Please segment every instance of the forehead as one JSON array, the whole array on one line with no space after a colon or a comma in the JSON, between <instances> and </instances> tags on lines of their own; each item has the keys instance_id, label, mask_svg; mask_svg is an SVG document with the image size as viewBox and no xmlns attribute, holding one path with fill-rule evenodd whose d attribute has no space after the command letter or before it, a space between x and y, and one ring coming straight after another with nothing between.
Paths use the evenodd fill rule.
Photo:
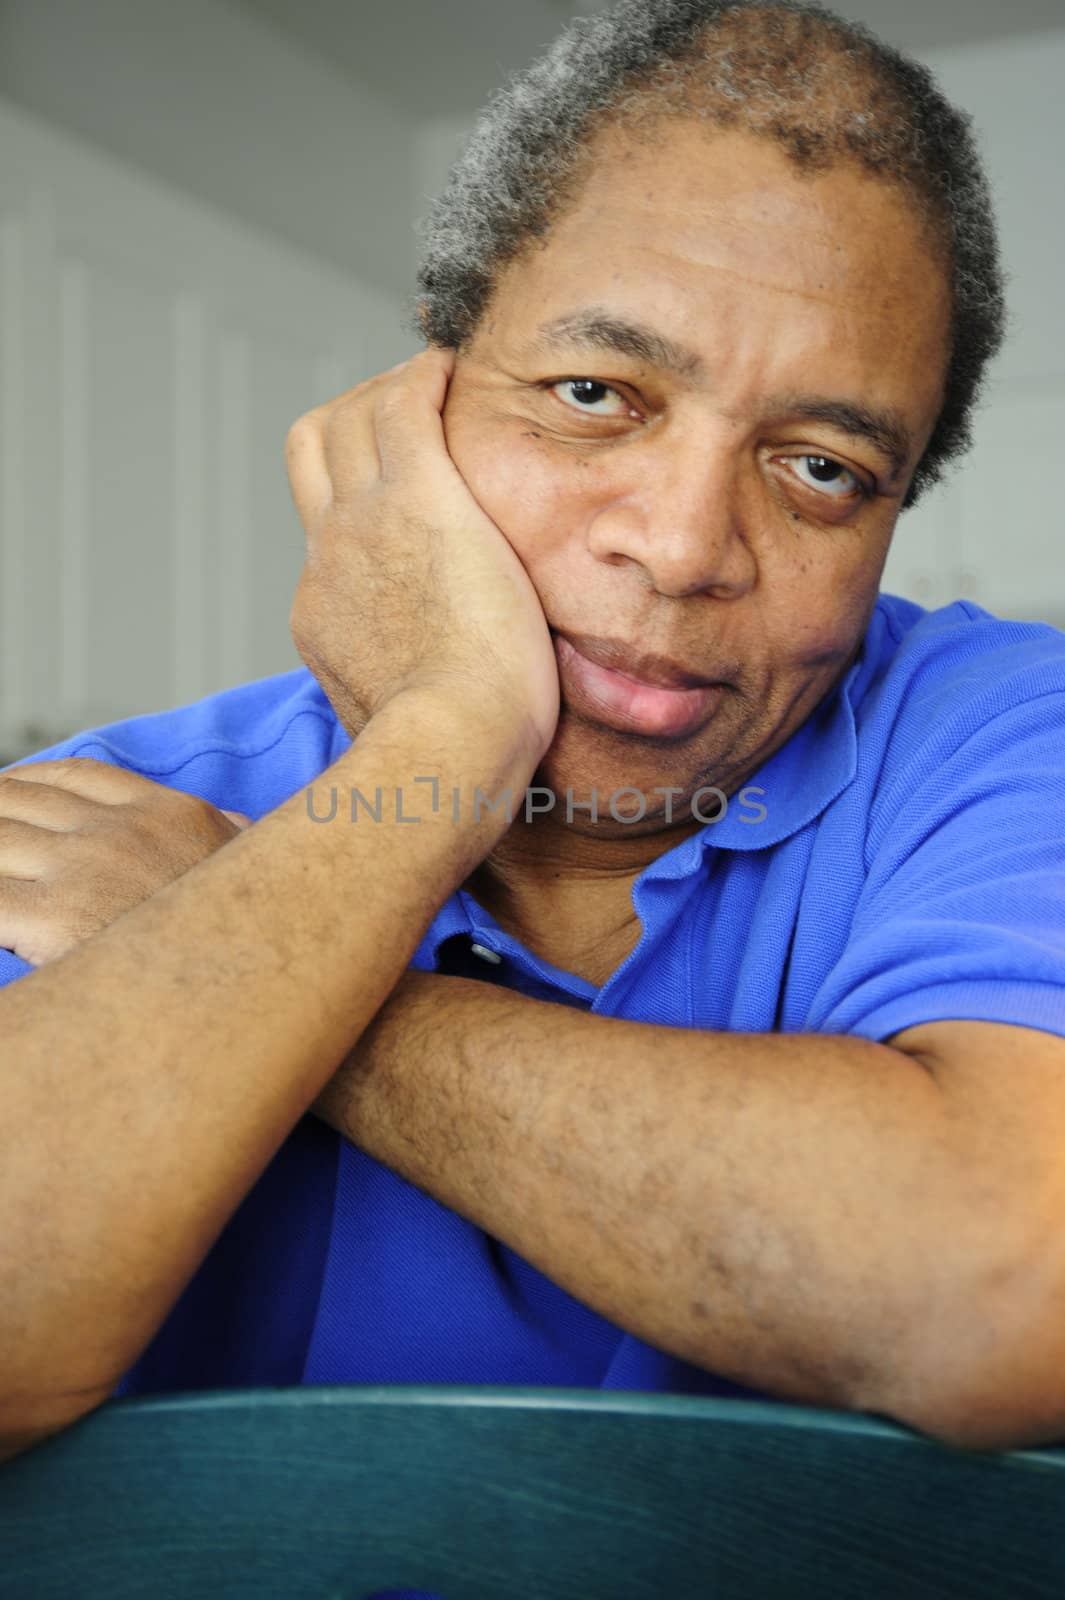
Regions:
<instances>
[{"instance_id":1,"label":"forehead","mask_svg":"<svg viewBox=\"0 0 1065 1600\"><path fill-rule=\"evenodd\" d=\"M501 276L501 289L510 275L520 279L527 308L531 277L539 291L550 291L552 280L604 274L614 265L619 275L638 261L652 294L657 276L699 292L700 282L712 282L716 298L738 304L759 290L792 297L798 315L801 301L883 317L922 317L941 326L948 309L947 279L916 207L902 189L848 164L804 174L772 140L682 120L657 128L652 139L637 139L613 127L593 142L577 193L536 247Z\"/></svg>"},{"instance_id":2,"label":"forehead","mask_svg":"<svg viewBox=\"0 0 1065 1600\"><path fill-rule=\"evenodd\" d=\"M789 385L803 377L793 369L811 361L871 392L886 387L934 406L944 365L949 324L949 283L914 204L904 192L849 165L805 175L768 139L685 121L667 124L645 141L611 129L594 143L579 187L546 236L502 273L488 327L508 346L545 351L544 333L579 306L625 306L628 321L655 325L694 358L678 365L663 348L632 347L634 360L674 371L694 388L719 377L722 358L736 374L778 367Z\"/></svg>"}]
</instances>

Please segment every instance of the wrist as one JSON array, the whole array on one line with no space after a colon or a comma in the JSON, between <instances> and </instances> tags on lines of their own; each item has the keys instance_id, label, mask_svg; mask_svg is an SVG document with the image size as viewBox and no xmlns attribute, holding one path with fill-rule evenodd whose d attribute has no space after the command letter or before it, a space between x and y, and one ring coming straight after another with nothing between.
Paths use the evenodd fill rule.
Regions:
<instances>
[{"instance_id":1,"label":"wrist","mask_svg":"<svg viewBox=\"0 0 1065 1600\"><path fill-rule=\"evenodd\" d=\"M400 691L375 713L360 738L372 729L376 738L438 764L442 779L445 771L458 783L512 782L523 793L548 745L530 713L501 698L489 685L457 677Z\"/></svg>"},{"instance_id":2,"label":"wrist","mask_svg":"<svg viewBox=\"0 0 1065 1600\"><path fill-rule=\"evenodd\" d=\"M350 748L318 781L331 789L314 802L320 811L330 808L346 819L403 830L409 846L434 846L431 824L446 833L450 853L469 861L469 871L494 847L524 807L525 793L542 751L530 731L499 715L479 716L460 692L418 689L397 694L371 718Z\"/></svg>"}]
</instances>

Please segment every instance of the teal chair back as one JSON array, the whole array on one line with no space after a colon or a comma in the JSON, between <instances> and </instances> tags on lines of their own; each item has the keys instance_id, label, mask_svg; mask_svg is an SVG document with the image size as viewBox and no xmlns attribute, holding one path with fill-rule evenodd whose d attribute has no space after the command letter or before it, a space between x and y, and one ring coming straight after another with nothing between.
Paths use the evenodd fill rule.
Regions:
<instances>
[{"instance_id":1,"label":"teal chair back","mask_svg":"<svg viewBox=\"0 0 1065 1600\"><path fill-rule=\"evenodd\" d=\"M25 1600L263 1600L353 1600L409 1587L449 1600L761 1600L830 1599L913 1600L944 1596L1009 1600L1065 1596L1065 1448L980 1454L956 1449L871 1417L749 1401L572 1389L390 1386L234 1391L115 1402L0 1468L0 1595Z\"/></svg>"}]
</instances>

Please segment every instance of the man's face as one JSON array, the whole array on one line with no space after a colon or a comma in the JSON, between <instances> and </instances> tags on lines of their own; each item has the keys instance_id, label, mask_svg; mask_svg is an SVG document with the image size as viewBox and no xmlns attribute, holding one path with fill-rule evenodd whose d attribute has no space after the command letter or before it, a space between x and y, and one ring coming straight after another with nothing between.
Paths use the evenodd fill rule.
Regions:
<instances>
[{"instance_id":1,"label":"man's face","mask_svg":"<svg viewBox=\"0 0 1065 1600\"><path fill-rule=\"evenodd\" d=\"M556 637L562 687L560 727L535 779L578 798L630 786L647 796L647 829L663 811L655 786L677 786L686 799L704 782L732 793L802 722L854 659L874 604L895 517L938 414L947 353L948 289L906 201L886 186L845 167L804 179L768 141L687 122L672 126L664 143L636 148L610 132L576 205L554 225L543 247L506 269L469 353L458 357L443 416L448 449L479 503L505 534L526 567L552 630L640 677L633 656L655 656L721 688L640 696L628 683L584 664L565 639ZM685 353L688 366L674 371L654 337ZM621 323L644 330L643 348L624 336ZM544 332L564 318L572 331Z\"/></svg>"}]
</instances>

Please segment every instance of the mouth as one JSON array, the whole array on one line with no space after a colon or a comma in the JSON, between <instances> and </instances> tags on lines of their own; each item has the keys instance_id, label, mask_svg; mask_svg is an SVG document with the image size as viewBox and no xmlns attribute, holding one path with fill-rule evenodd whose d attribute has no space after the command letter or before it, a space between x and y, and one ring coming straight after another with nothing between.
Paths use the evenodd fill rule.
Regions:
<instances>
[{"instance_id":1,"label":"mouth","mask_svg":"<svg viewBox=\"0 0 1065 1600\"><path fill-rule=\"evenodd\" d=\"M723 698L729 684L702 676L667 658L637 652L621 641L568 634L551 628L559 672L563 701L578 713L618 730L662 737L680 738L689 736L706 722Z\"/></svg>"}]
</instances>

